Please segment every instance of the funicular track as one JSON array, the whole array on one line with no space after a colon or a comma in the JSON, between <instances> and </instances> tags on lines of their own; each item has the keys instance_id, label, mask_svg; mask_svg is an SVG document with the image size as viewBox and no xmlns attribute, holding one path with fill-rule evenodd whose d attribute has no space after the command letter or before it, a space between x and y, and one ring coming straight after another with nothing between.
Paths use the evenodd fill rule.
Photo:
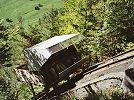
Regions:
<instances>
[{"instance_id":1,"label":"funicular track","mask_svg":"<svg viewBox=\"0 0 134 100\"><path fill-rule=\"evenodd\" d=\"M123 53L117 55L108 59L106 59L106 60L96 64L92 66L90 66L86 65L87 68L86 69L82 71L78 74L63 84L59 86L55 89L46 93L46 91L44 90L36 95L36 96L31 99L34 100L45 100L45 99L47 100L52 97L60 94L65 92L66 91L75 87L76 86L75 83L76 82L83 78L86 75L98 70L109 66L113 64L114 64L134 58L134 49L127 51ZM62 75L60 76L65 76L71 72L72 71L79 66L81 66L85 64L88 60L89 56L88 56L84 58L74 64L67 69L63 72L60 73L59 76ZM63 79L58 79L56 83L60 81ZM55 83L51 84L54 85Z\"/></svg>"}]
</instances>

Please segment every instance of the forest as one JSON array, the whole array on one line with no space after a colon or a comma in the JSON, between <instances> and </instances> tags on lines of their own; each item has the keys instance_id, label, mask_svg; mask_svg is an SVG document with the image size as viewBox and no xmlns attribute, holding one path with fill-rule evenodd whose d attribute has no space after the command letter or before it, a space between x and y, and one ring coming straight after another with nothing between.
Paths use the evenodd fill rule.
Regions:
<instances>
[{"instance_id":1,"label":"forest","mask_svg":"<svg viewBox=\"0 0 134 100\"><path fill-rule=\"evenodd\" d=\"M85 36L85 39L83 40L76 46L78 50L82 57L89 55L91 59L91 64L96 63L113 56L119 53L132 49L134 46L134 1L132 0L61 0L62 7L52 7L47 10L41 11L42 15L37 19L36 23L26 23L24 16L18 16L14 23L10 18L6 19L0 17L0 76L0 100L30 100L32 94L27 84L19 82L16 77L14 69L19 66L26 63L23 53L23 50L36 44L40 42L48 39L54 36L59 35L75 33L79 33ZM42 89L41 86L35 86L34 87L36 91L40 91ZM34 10L41 10L37 8ZM32 2L33 0L29 0ZM30 20L35 16L33 16ZM40 6L42 5L37 5Z\"/></svg>"}]
</instances>

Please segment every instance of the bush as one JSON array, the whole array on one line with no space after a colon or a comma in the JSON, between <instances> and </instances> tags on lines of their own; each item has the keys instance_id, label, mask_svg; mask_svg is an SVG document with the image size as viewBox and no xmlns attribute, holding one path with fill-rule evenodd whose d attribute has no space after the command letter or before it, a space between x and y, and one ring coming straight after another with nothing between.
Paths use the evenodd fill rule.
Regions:
<instances>
[{"instance_id":1,"label":"bush","mask_svg":"<svg viewBox=\"0 0 134 100\"><path fill-rule=\"evenodd\" d=\"M118 87L112 87L114 88L110 89L103 90L95 94L90 94L85 98L83 99L86 100L133 100L134 96L134 95L130 93L124 94L122 90Z\"/></svg>"},{"instance_id":2,"label":"bush","mask_svg":"<svg viewBox=\"0 0 134 100\"><path fill-rule=\"evenodd\" d=\"M6 21L9 22L13 22L13 20L9 18L6 18Z\"/></svg>"},{"instance_id":3,"label":"bush","mask_svg":"<svg viewBox=\"0 0 134 100\"><path fill-rule=\"evenodd\" d=\"M35 10L40 10L40 7L39 6L35 6Z\"/></svg>"}]
</instances>

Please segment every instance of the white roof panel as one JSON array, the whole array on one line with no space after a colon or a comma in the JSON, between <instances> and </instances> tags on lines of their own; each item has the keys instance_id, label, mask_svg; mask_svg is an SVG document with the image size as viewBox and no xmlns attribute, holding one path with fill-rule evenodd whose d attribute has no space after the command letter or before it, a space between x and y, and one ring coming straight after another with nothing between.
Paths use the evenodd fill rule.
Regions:
<instances>
[{"instance_id":1,"label":"white roof panel","mask_svg":"<svg viewBox=\"0 0 134 100\"><path fill-rule=\"evenodd\" d=\"M35 48L42 49L46 49L55 45L62 42L75 36L80 35L78 34L69 34L65 35L57 36L51 38L47 40L37 44L27 49L35 49L33 48L37 49Z\"/></svg>"}]
</instances>

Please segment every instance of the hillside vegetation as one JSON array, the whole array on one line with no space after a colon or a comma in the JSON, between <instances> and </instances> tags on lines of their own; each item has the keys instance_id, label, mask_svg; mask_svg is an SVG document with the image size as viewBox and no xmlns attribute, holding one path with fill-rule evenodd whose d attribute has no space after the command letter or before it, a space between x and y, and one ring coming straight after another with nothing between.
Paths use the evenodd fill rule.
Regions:
<instances>
[{"instance_id":1,"label":"hillside vegetation","mask_svg":"<svg viewBox=\"0 0 134 100\"><path fill-rule=\"evenodd\" d=\"M3 20L9 19L14 22L17 22L17 19L21 16L23 19L24 23L26 26L37 23L38 19L43 16L43 15L45 12L46 11L49 9L54 8L62 8L63 6L63 2L60 0L0 0L0 19L5 19Z\"/></svg>"},{"instance_id":2,"label":"hillside vegetation","mask_svg":"<svg viewBox=\"0 0 134 100\"><path fill-rule=\"evenodd\" d=\"M57 35L76 33L79 33L85 36L86 38L78 44L76 46L79 52L82 57L89 55L90 57L89 62L90 60L90 65L101 61L109 57L113 56L117 54L125 51L134 47L134 0L0 0L0 76L0 100L28 100L32 97L32 93L29 88L28 85L17 81L15 74L14 69L19 66L26 63L23 53L23 50L40 42ZM42 87L33 85L36 91L37 92L41 91Z\"/></svg>"}]
</instances>

